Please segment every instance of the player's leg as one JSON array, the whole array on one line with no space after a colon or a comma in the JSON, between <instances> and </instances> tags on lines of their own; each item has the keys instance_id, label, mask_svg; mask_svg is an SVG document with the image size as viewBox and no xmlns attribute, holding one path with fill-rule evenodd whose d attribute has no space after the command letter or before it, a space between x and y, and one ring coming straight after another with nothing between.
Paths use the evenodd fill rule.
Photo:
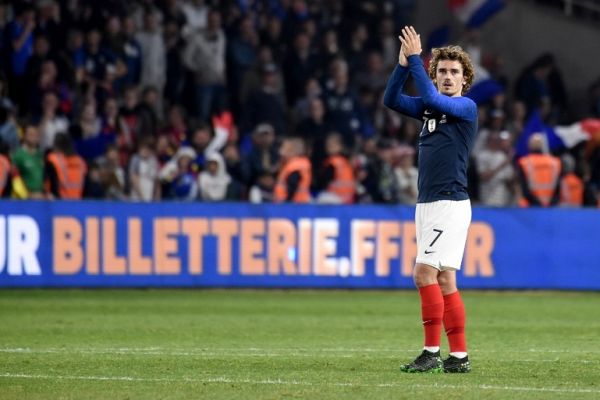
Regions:
<instances>
[{"instance_id":1,"label":"player's leg","mask_svg":"<svg viewBox=\"0 0 600 400\"><path fill-rule=\"evenodd\" d=\"M443 296L444 306L443 322L450 349L450 355L444 362L444 371L454 373L469 372L471 368L467 353L466 338L465 334L466 316L464 305L456 284L456 270L449 269L440 272L438 279Z\"/></svg>"},{"instance_id":2,"label":"player's leg","mask_svg":"<svg viewBox=\"0 0 600 400\"><path fill-rule=\"evenodd\" d=\"M444 303L442 293L437 279L439 270L430 265L417 263L413 272L413 278L418 289L421 301L421 310L424 332L424 345L423 352L412 363L402 366L401 370L407 372L442 372L442 363L440 355L440 346L442 322L444 309Z\"/></svg>"}]
</instances>

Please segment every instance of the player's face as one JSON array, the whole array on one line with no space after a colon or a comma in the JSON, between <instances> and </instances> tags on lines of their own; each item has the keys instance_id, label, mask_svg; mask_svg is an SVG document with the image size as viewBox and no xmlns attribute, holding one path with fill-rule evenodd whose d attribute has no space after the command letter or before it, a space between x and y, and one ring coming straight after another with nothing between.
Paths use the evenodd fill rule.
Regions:
<instances>
[{"instance_id":1,"label":"player's face","mask_svg":"<svg viewBox=\"0 0 600 400\"><path fill-rule=\"evenodd\" d=\"M437 88L440 93L451 97L460 96L465 82L464 80L462 64L456 60L440 60L438 63L436 73L436 78Z\"/></svg>"}]
</instances>

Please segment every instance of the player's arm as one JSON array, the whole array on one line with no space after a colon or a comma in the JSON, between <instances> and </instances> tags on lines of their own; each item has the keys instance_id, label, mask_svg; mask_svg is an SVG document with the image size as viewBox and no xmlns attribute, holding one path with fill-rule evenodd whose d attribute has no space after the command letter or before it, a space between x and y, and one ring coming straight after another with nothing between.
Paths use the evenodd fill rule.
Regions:
<instances>
[{"instance_id":1,"label":"player's arm","mask_svg":"<svg viewBox=\"0 0 600 400\"><path fill-rule=\"evenodd\" d=\"M404 86L409 74L408 63L404 50L401 45L399 56L399 61L388 81L384 94L383 102L385 106L396 111L415 118L420 118L423 110L423 103L420 98L407 96L402 93Z\"/></svg>"},{"instance_id":2,"label":"player's arm","mask_svg":"<svg viewBox=\"0 0 600 400\"><path fill-rule=\"evenodd\" d=\"M424 108L423 101L418 97L413 97L405 95L402 93L404 85L408 76L409 69L400 65L397 65L389 79L384 94L383 102L385 106L396 111L414 118L420 118Z\"/></svg>"}]
</instances>

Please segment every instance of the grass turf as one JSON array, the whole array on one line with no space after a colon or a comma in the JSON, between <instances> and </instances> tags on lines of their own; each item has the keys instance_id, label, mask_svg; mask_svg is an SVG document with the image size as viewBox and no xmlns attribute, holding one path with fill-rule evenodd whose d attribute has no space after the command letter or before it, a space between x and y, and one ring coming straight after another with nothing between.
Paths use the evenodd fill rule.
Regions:
<instances>
[{"instance_id":1,"label":"grass turf","mask_svg":"<svg viewBox=\"0 0 600 400\"><path fill-rule=\"evenodd\" d=\"M58 398L67 399L168 399L191 398L222 399L338 399L422 399L585 399L600 398L600 293L522 292L463 292L468 318L468 337L473 371L469 374L403 374L397 369L401 363L411 361L420 351L421 333L417 292L333 291L169 290L0 290L0 399Z\"/></svg>"}]
</instances>

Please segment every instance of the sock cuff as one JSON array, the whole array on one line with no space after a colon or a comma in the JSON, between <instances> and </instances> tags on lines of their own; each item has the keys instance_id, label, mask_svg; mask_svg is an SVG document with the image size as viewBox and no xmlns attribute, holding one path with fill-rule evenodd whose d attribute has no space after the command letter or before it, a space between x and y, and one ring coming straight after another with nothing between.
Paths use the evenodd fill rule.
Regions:
<instances>
[{"instance_id":1,"label":"sock cuff","mask_svg":"<svg viewBox=\"0 0 600 400\"><path fill-rule=\"evenodd\" d=\"M443 296L444 302L447 304L459 303L462 302L462 299L459 291L457 291L450 294Z\"/></svg>"}]
</instances>

